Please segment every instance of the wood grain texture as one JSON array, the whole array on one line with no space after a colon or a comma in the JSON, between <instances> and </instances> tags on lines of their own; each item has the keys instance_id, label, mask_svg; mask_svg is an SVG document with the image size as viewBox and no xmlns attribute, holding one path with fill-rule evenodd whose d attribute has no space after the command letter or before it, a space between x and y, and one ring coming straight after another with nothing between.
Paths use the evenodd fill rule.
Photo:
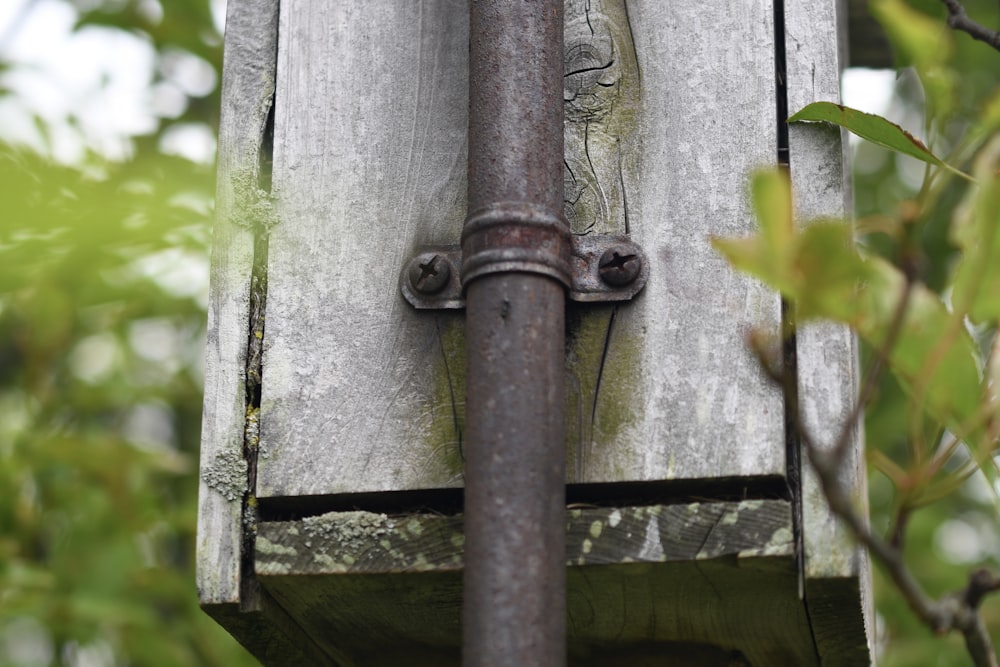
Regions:
<instances>
[{"instance_id":1,"label":"wood grain texture","mask_svg":"<svg viewBox=\"0 0 1000 667\"><path fill-rule=\"evenodd\" d=\"M247 485L247 469L242 452L246 418L245 375L249 312L249 293L254 250L254 220L261 196L257 189L258 162L267 117L273 98L275 77L277 0L249 0L229 5L225 40L215 223L212 250L205 371L205 393L202 428L198 525L197 580L201 604L238 604L242 528L241 501Z\"/></svg>"},{"instance_id":2,"label":"wood grain texture","mask_svg":"<svg viewBox=\"0 0 1000 667\"><path fill-rule=\"evenodd\" d=\"M754 665L817 665L804 610L797 594L790 505L782 500L664 506L575 509L568 514L567 562L569 569L569 646L572 665L730 665L738 652ZM458 663L462 518L431 515L388 516L361 512L344 512L285 522L262 523L257 544L258 571L263 585L287 608L297 610L304 629L351 665L449 665Z\"/></svg>"},{"instance_id":3,"label":"wood grain texture","mask_svg":"<svg viewBox=\"0 0 1000 667\"><path fill-rule=\"evenodd\" d=\"M420 244L457 242L465 212L467 108L468 8L463 0L387 3L292 0L282 1L275 134L274 179L280 222L270 238L258 494L262 496L337 493L459 485L462 465L455 419L460 374L447 366L459 364L464 347L446 342L457 334L462 314L418 313L402 300L398 288L399 271Z\"/></svg>"},{"instance_id":4,"label":"wood grain texture","mask_svg":"<svg viewBox=\"0 0 1000 667\"><path fill-rule=\"evenodd\" d=\"M845 527L831 514L815 473L804 461L801 489L807 599L821 653L832 664L863 664L871 659L866 637L871 637L872 608L868 566L864 550L859 548ZM811 323L798 327L796 337L799 403L803 425L818 445L832 448L849 417L857 397L859 380L857 339L846 326L825 323ZM842 68L838 37L842 35L843 7L835 0L823 1L788 0L785 4L788 108L790 115L812 101L839 101L839 81ZM841 131L823 124L792 124L789 128L790 166L796 215L801 224L818 217L844 218L851 210L845 139ZM842 481L856 492L860 504L865 505L866 481L861 433L852 431ZM846 618L843 608L854 608L859 612ZM844 591L835 605L830 596L839 591Z\"/></svg>"},{"instance_id":5,"label":"wood grain texture","mask_svg":"<svg viewBox=\"0 0 1000 667\"><path fill-rule=\"evenodd\" d=\"M785 465L782 398L761 375L743 342L752 326L775 332L781 323L779 298L756 282L733 272L709 244L710 235L745 235L754 228L745 193L751 170L775 162L776 144L773 19L771 2L697 3L628 2L628 17L638 65L639 96L622 170L630 233L645 249L651 263L649 283L635 301L618 307L601 362L600 388L592 416L594 430L580 482L784 475Z\"/></svg>"},{"instance_id":6,"label":"wood grain texture","mask_svg":"<svg viewBox=\"0 0 1000 667\"><path fill-rule=\"evenodd\" d=\"M396 4L291 0L282 3L274 171L279 219L270 240L258 496L265 497L447 487L461 485L464 370L461 314L413 312L396 289L399 271L418 245L457 242L464 216L467 52L467 3L443 0ZM568 479L572 482L626 481L784 475L781 397L763 379L742 343L752 325L777 330L780 314L778 298L754 282L734 274L708 244L709 234L746 234L753 226L744 189L750 169L775 161L773 30L771 2L711 3L692 8L663 2L569 2L567 6L566 119L566 212L576 234L626 230L643 244L652 261L651 280L636 302L615 307L574 308L570 314Z\"/></svg>"},{"instance_id":7,"label":"wood grain texture","mask_svg":"<svg viewBox=\"0 0 1000 667\"><path fill-rule=\"evenodd\" d=\"M788 502L775 500L749 500L736 503L697 503L640 507L571 509L567 513L567 565L604 565L625 562L654 562L706 560L733 554L742 556L793 556L794 548ZM256 550L256 570L261 577L294 574L388 574L461 569L463 562L463 516L457 515L412 514L396 517L362 511L334 512L287 522L263 522L259 528Z\"/></svg>"},{"instance_id":8,"label":"wood grain texture","mask_svg":"<svg viewBox=\"0 0 1000 667\"><path fill-rule=\"evenodd\" d=\"M271 596L264 592L260 596L259 609L252 611L241 611L237 604L220 604L205 606L205 611L237 639L253 655L265 666L279 665L321 667L335 667L343 664L338 658L343 657L336 654L331 655L306 633Z\"/></svg>"}]
</instances>

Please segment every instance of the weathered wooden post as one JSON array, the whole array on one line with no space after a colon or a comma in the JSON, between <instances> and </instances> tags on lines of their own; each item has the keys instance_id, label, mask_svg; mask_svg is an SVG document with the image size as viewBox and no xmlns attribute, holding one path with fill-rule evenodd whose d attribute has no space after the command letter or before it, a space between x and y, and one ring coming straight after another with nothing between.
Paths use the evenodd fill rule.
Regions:
<instances>
[{"instance_id":1,"label":"weathered wooden post","mask_svg":"<svg viewBox=\"0 0 1000 667\"><path fill-rule=\"evenodd\" d=\"M470 430L466 417L466 333L460 240L467 213L470 4L464 0L395 1L243 0L228 9L199 509L199 591L203 607L268 665L458 665L462 640L463 478ZM788 407L744 347L748 330L781 331L783 314L779 296L730 271L709 245L708 235L741 235L754 229L745 186L752 169L788 160L801 216L844 214L846 189L840 133L816 126L786 128L787 110L839 97L840 21L835 0L669 3L651 0L569 0L564 3L563 134L563 213L573 235L565 330L566 650L571 665L859 665L869 663L867 561L832 517L786 426ZM840 327L799 328L788 358L796 369L799 408L809 428L824 436L840 428L856 394L855 341ZM600 273L607 238L620 245L613 271L625 256L641 260L635 284ZM860 494L865 486L860 443L853 444L849 466ZM506 354L500 338L485 358Z\"/></svg>"}]
</instances>

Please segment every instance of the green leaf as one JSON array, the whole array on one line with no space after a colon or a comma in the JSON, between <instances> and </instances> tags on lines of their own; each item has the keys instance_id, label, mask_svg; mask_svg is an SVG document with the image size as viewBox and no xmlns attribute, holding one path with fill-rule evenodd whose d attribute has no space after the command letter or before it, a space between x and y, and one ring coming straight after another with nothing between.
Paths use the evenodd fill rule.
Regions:
<instances>
[{"instance_id":1,"label":"green leaf","mask_svg":"<svg viewBox=\"0 0 1000 667\"><path fill-rule=\"evenodd\" d=\"M972 177L944 162L934 155L921 141L899 126L882 117L830 102L813 102L789 117L788 122L827 122L844 128L856 135L880 146L942 168L971 181Z\"/></svg>"},{"instance_id":2,"label":"green leaf","mask_svg":"<svg viewBox=\"0 0 1000 667\"><path fill-rule=\"evenodd\" d=\"M976 323L995 322L1000 319L1000 228L1000 145L1000 136L992 141L977 159L974 172L980 186L971 188L962 205L958 208L950 232L950 240L962 250L962 259L955 270L953 303L960 312L967 312Z\"/></svg>"},{"instance_id":3,"label":"green leaf","mask_svg":"<svg viewBox=\"0 0 1000 667\"><path fill-rule=\"evenodd\" d=\"M768 252L772 254L771 259L778 260L777 256L784 251L794 235L790 182L785 173L775 170L765 170L754 173L751 183L752 200L756 217L762 221L761 227L765 234Z\"/></svg>"},{"instance_id":4,"label":"green leaf","mask_svg":"<svg viewBox=\"0 0 1000 667\"><path fill-rule=\"evenodd\" d=\"M792 289L790 281L792 277L785 270L789 265L787 254L794 235L790 184L786 173L776 170L760 170L753 175L751 181L751 193L753 208L762 232L760 236L747 239L726 239L716 238L712 241L718 250L724 254L735 267L756 275L758 270L768 271L767 276L757 276L781 290Z\"/></svg>"},{"instance_id":5,"label":"green leaf","mask_svg":"<svg viewBox=\"0 0 1000 667\"><path fill-rule=\"evenodd\" d=\"M816 102L808 105L790 117L787 122L817 121L835 124L875 144L937 166L946 166L921 141L897 125L880 116L863 112L852 108L829 102Z\"/></svg>"},{"instance_id":6,"label":"green leaf","mask_svg":"<svg viewBox=\"0 0 1000 667\"><path fill-rule=\"evenodd\" d=\"M837 221L818 221L799 229L788 228L785 208L775 205L776 192L782 189L773 182L775 177L787 180L785 173L773 172L771 176L755 175L753 192L761 233L748 239L713 239L713 245L737 268L759 278L796 304L797 320L826 319L847 324L876 349L881 348L896 323L900 300L908 288L906 278L895 266L879 258L862 254L853 242L853 231L849 223ZM910 285L909 301L897 340L889 351L889 366L904 387L934 419L974 441L980 436L968 432L981 406L979 348L937 295L920 284Z\"/></svg>"},{"instance_id":7,"label":"green leaf","mask_svg":"<svg viewBox=\"0 0 1000 667\"><path fill-rule=\"evenodd\" d=\"M938 295L917 282L910 286L909 302L899 335L889 352L889 366L910 395L925 402L923 407L931 417L971 443L978 444L979 430L969 432L981 406L980 375L981 361L978 347L963 326L955 326L955 318ZM858 305L861 316L856 326L859 335L876 348L883 347L906 284L903 274L893 265L879 258L867 258L867 271L859 288Z\"/></svg>"}]
</instances>

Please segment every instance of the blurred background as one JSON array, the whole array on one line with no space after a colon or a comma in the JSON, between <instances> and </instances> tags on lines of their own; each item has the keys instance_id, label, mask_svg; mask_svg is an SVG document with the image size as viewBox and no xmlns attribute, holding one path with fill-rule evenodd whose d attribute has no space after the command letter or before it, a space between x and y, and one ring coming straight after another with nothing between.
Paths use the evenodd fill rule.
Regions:
<instances>
[{"instance_id":1,"label":"blurred background","mask_svg":"<svg viewBox=\"0 0 1000 667\"><path fill-rule=\"evenodd\" d=\"M216 133L225 2L202 0L0 0L0 665L15 667L254 665L255 661L198 609L193 577L202 373Z\"/></svg>"},{"instance_id":2,"label":"blurred background","mask_svg":"<svg viewBox=\"0 0 1000 667\"><path fill-rule=\"evenodd\" d=\"M204 331L225 0L0 0L0 667L87 667L257 664L198 608L193 574ZM1000 550L995 493L983 477L974 477L960 491L912 516L908 550L914 570L933 594L961 588L975 565L997 567ZM933 637L878 580L880 665L968 665L960 639ZM924 166L871 145L852 142L857 210L863 217L894 210L920 189ZM921 83L908 71L850 69L843 78L846 104L886 115L919 136L925 136ZM997 89L1000 54L967 38L957 38L955 57L962 75L960 104L974 110ZM888 379L867 415L868 446L889 451L903 447L905 401ZM953 251L946 241L947 212L922 227L918 243L926 259L928 285L940 286ZM896 495L887 477L871 472L872 521L884 529ZM969 12L989 27L998 25L995 1L966 2ZM992 629L1000 628L1000 604L990 599L983 610ZM891 241L874 238L864 241L889 257L900 251ZM934 17L944 17L939 1L910 3Z\"/></svg>"}]
</instances>

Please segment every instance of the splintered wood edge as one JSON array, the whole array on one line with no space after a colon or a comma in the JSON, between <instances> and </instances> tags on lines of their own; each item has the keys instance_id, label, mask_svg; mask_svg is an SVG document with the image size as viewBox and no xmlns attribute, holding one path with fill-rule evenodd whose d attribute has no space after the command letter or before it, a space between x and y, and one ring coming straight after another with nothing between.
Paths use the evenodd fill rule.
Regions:
<instances>
[{"instance_id":1,"label":"splintered wood edge","mask_svg":"<svg viewBox=\"0 0 1000 667\"><path fill-rule=\"evenodd\" d=\"M844 424L850 417L858 388L857 347L855 336L847 327L828 323L805 323L796 330L799 407L804 428L819 447L828 448L834 445ZM786 7L786 32L788 111L792 113L814 101L839 101L839 82L838 19L836 1L815 4L789 3ZM791 175L797 224L804 225L817 218L843 218L849 215L849 171L845 165L843 132L823 123L794 123L789 126ZM832 516L815 476L803 452L802 502L807 576L849 576L858 574L857 546L847 531ZM843 461L844 481L852 489L863 491L864 470L861 464L861 442L857 433L853 433L847 460Z\"/></svg>"},{"instance_id":2,"label":"splintered wood edge","mask_svg":"<svg viewBox=\"0 0 1000 667\"><path fill-rule=\"evenodd\" d=\"M705 560L723 557L793 557L795 549L790 504L779 500L748 500L739 502L659 505L639 507L571 509L567 511L567 564L575 566ZM260 523L256 540L256 570L258 577L355 573L371 574L459 570L462 566L464 549L463 516L456 515L413 514L398 516L359 511L329 513L292 521Z\"/></svg>"},{"instance_id":3,"label":"splintered wood edge","mask_svg":"<svg viewBox=\"0 0 1000 667\"><path fill-rule=\"evenodd\" d=\"M824 665L868 664L874 619L868 556L830 510L814 470L803 459L801 484L806 600L819 652ZM796 329L799 399L802 422L819 447L832 447L844 423L849 419L858 391L859 376L856 338L847 327L830 323L809 323ZM818 3L785 3L787 100L789 114L814 101L840 102L840 75L843 68L845 7L836 0ZM845 218L851 213L850 176L844 132L825 124L796 124L789 126L791 175L797 218L800 224L816 218ZM866 480L862 438L857 428L851 435L841 481L857 494L860 507L866 507Z\"/></svg>"},{"instance_id":4,"label":"splintered wood edge","mask_svg":"<svg viewBox=\"0 0 1000 667\"><path fill-rule=\"evenodd\" d=\"M254 250L254 234L249 214L257 207L256 177L266 121L274 95L277 40L277 0L247 0L229 4L225 37L215 225L213 236L205 366L205 394L202 426L196 578L202 605L222 605L240 602L240 556L242 548L242 501L247 485L247 465L242 453L246 417L245 378L250 289Z\"/></svg>"}]
</instances>

